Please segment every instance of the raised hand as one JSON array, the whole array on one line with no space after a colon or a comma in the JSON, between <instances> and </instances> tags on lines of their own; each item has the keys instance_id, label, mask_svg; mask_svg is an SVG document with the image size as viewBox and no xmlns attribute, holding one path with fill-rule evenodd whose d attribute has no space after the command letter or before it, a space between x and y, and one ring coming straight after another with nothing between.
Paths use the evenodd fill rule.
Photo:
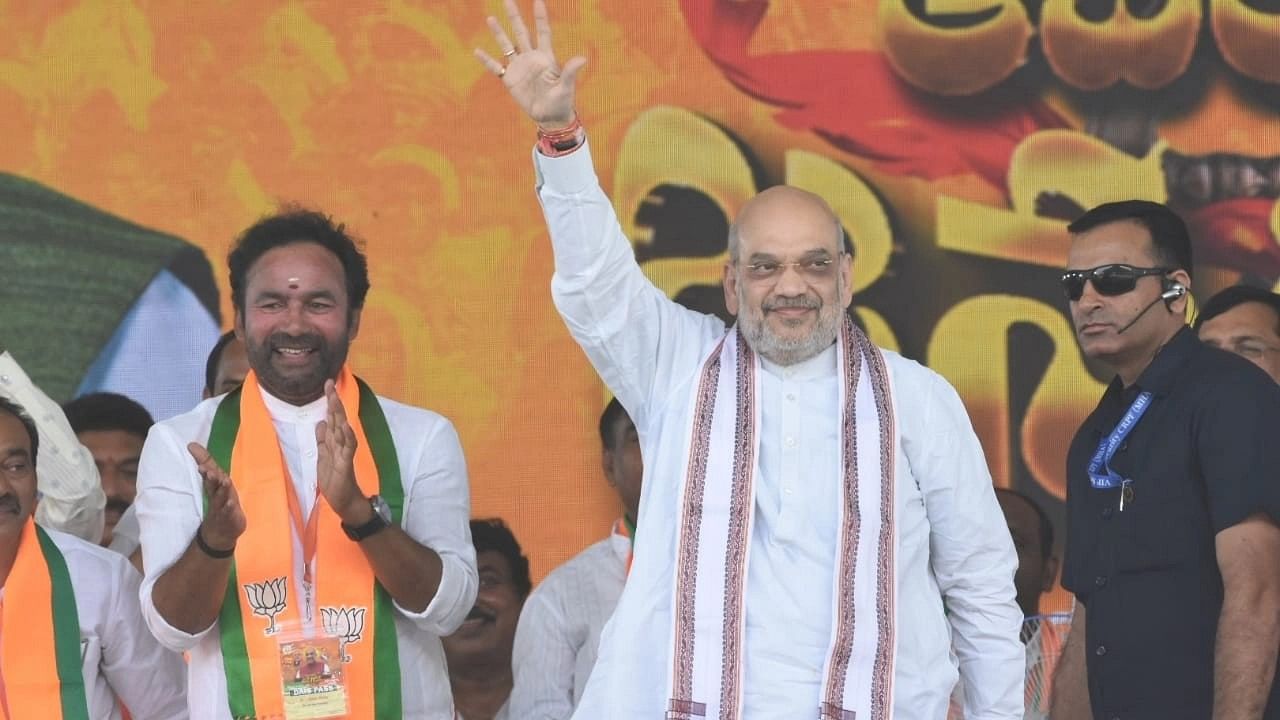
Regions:
<instances>
[{"instance_id":1,"label":"raised hand","mask_svg":"<svg viewBox=\"0 0 1280 720\"><path fill-rule=\"evenodd\" d=\"M228 550L234 547L239 537L246 530L246 518L238 500L238 495L231 480L210 454L206 448L192 441L187 447L189 452L197 464L198 471L202 477L207 504L206 512L200 527L201 536L208 545L218 550Z\"/></svg>"},{"instance_id":2,"label":"raised hand","mask_svg":"<svg viewBox=\"0 0 1280 720\"><path fill-rule=\"evenodd\" d=\"M497 19L491 16L486 19L503 55L503 61L497 60L478 47L474 53L489 71L501 78L514 100L542 129L552 131L568 127L574 121L574 94L577 75L587 62L583 56L574 56L561 67L553 53L550 23L544 0L534 0L536 45L532 43L526 26L514 0L503 0L515 40L514 44Z\"/></svg>"},{"instance_id":3,"label":"raised hand","mask_svg":"<svg viewBox=\"0 0 1280 720\"><path fill-rule=\"evenodd\" d=\"M316 426L317 456L317 482L320 493L336 513L346 521L363 511L366 516L372 510L357 485L354 470L354 458L358 441L353 430L348 422L344 407L337 393L334 380L327 380L325 386L325 394L327 401L327 418Z\"/></svg>"}]
</instances>

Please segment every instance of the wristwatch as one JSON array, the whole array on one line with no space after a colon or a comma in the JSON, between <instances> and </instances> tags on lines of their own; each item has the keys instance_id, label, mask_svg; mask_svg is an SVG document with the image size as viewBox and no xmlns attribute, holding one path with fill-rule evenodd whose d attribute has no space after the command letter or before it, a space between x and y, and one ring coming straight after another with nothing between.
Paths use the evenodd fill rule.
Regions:
<instances>
[{"instance_id":1,"label":"wristwatch","mask_svg":"<svg viewBox=\"0 0 1280 720\"><path fill-rule=\"evenodd\" d=\"M361 541L379 532L392 524L392 514L389 506L381 496L373 495L368 498L374 514L369 521L357 527L352 527L344 522L340 525L348 538L357 542Z\"/></svg>"}]
</instances>

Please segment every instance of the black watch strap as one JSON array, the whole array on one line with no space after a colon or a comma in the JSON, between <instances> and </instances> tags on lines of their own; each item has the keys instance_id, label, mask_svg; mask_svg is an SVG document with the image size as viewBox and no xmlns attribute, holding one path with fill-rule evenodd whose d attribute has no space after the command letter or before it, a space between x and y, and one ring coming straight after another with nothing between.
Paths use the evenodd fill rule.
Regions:
<instances>
[{"instance_id":1,"label":"black watch strap","mask_svg":"<svg viewBox=\"0 0 1280 720\"><path fill-rule=\"evenodd\" d=\"M341 527L349 539L359 542L377 533L391 525L390 510L380 496L374 495L368 499L374 514L369 521L359 526L354 527L342 522Z\"/></svg>"}]
</instances>

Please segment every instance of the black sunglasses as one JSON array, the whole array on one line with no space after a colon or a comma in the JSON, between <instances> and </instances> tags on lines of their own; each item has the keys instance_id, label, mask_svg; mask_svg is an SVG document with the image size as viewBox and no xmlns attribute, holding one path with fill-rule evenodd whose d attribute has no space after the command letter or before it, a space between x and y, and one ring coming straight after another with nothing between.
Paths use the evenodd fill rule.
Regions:
<instances>
[{"instance_id":1,"label":"black sunglasses","mask_svg":"<svg viewBox=\"0 0 1280 720\"><path fill-rule=\"evenodd\" d=\"M1121 264L1108 264L1085 270L1070 270L1063 273L1061 280L1063 289L1068 300L1077 301L1081 298L1087 281L1092 281L1097 293L1104 296L1117 296L1133 291L1140 277L1166 274L1172 271L1166 268L1144 268Z\"/></svg>"}]
</instances>

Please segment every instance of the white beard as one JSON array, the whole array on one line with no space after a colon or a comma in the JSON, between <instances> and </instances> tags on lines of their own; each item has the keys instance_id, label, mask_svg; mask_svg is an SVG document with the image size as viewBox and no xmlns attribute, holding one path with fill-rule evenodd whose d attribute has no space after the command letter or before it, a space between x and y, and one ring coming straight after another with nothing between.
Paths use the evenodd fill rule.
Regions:
<instances>
[{"instance_id":1,"label":"white beard","mask_svg":"<svg viewBox=\"0 0 1280 720\"><path fill-rule=\"evenodd\" d=\"M811 331L805 336L797 338L783 338L776 334L764 319L764 309L748 307L743 283L739 282L737 286L738 303L743 312L738 317L738 327L749 347L764 358L782 366L794 365L814 357L833 344L838 334L841 323L842 309L835 305L821 304L817 307L817 319ZM837 281L837 297L841 296L839 280Z\"/></svg>"}]
</instances>

